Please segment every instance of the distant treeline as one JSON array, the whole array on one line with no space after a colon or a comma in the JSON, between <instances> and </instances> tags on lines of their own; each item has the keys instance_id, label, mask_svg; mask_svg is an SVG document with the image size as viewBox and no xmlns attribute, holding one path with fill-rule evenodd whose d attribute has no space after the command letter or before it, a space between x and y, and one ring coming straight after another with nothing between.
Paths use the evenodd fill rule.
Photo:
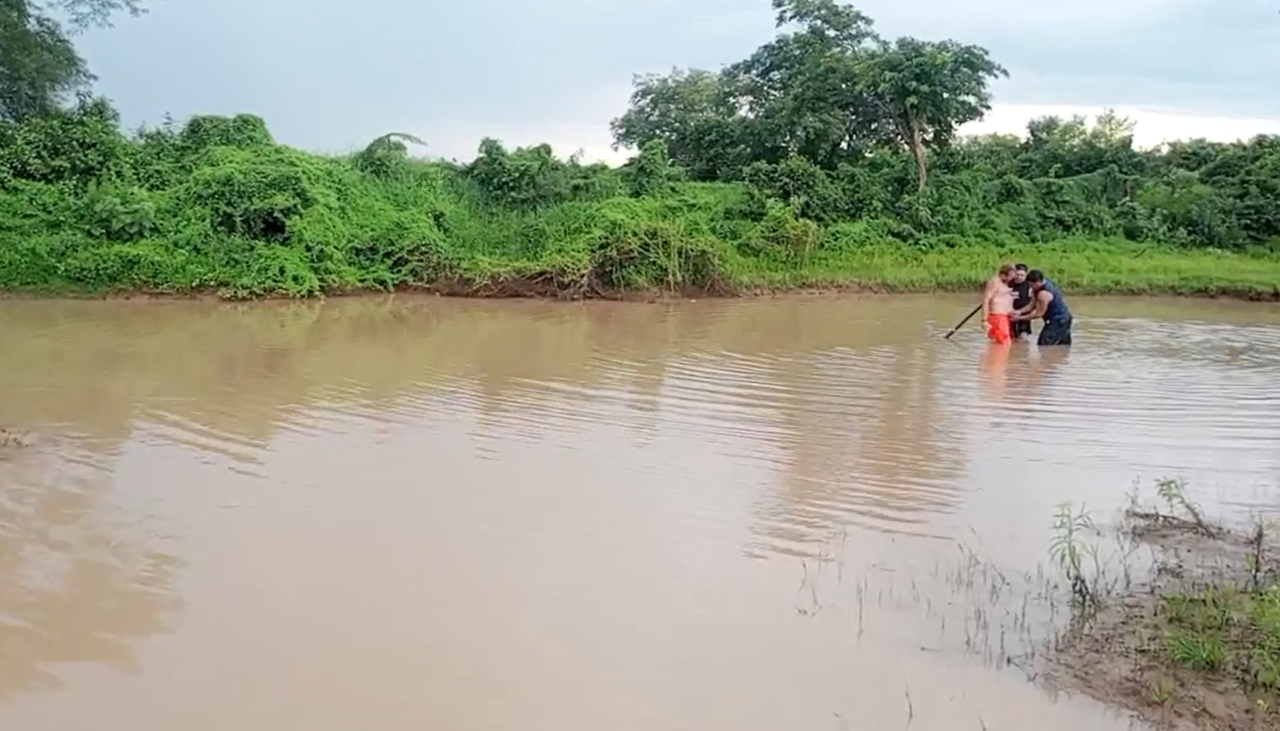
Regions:
<instances>
[{"instance_id":1,"label":"distant treeline","mask_svg":"<svg viewBox=\"0 0 1280 731\"><path fill-rule=\"evenodd\" d=\"M898 284L911 288L965 285L1005 251L1065 251L1063 240L1121 251L1126 241L1202 262L1194 276L1206 292L1217 287L1210 249L1231 257L1237 274L1256 264L1250 287L1269 278L1280 252L1280 136L1261 136L1241 143L1179 142L1148 151L1134 148L1132 124L1109 113L1093 121L1047 117L1030 122L1026 136L957 137L957 130L990 109L989 83L1006 72L982 48L953 41L882 40L864 14L829 0L774 0L779 34L748 57L717 72L688 70L637 78L630 106L611 126L617 143L638 152L621 168L557 159L546 145L511 150L487 138L472 163L424 162L409 155L415 136L389 133L349 156L319 156L277 144L257 116L200 117L126 135L111 104L88 93L92 79L62 26L31 0L0 0L0 289L218 291L233 295L311 295L336 290L420 285L485 294L526 293L594 294L650 288L734 291L753 286L851 282ZM115 10L137 8L124 0L61 0L73 24L101 23ZM921 266L933 252L961 251L966 267L950 279L889 273Z\"/></svg>"}]
</instances>

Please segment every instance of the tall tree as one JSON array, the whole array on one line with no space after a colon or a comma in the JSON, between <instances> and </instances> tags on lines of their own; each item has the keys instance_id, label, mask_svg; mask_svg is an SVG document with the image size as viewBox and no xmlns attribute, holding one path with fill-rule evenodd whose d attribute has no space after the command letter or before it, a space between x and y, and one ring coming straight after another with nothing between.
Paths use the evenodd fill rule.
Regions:
<instances>
[{"instance_id":1,"label":"tall tree","mask_svg":"<svg viewBox=\"0 0 1280 731\"><path fill-rule=\"evenodd\" d=\"M1066 119L1056 116L1039 117L1028 122L1021 172L1029 177L1071 177L1099 170L1114 165L1119 172L1129 174L1136 172L1142 165L1141 155L1133 148L1134 122L1109 110L1097 116L1092 125L1084 115L1076 115Z\"/></svg>"},{"instance_id":2,"label":"tall tree","mask_svg":"<svg viewBox=\"0 0 1280 731\"><path fill-rule=\"evenodd\" d=\"M773 0L779 34L774 40L759 47L749 58L728 67L725 72L734 90L735 105L754 121L760 139L757 158L775 163L797 153L826 168L834 168L841 159L855 155L870 138L877 119L865 103L865 95L856 83L857 61L877 39L871 19L853 7L830 0Z\"/></svg>"},{"instance_id":3,"label":"tall tree","mask_svg":"<svg viewBox=\"0 0 1280 731\"><path fill-rule=\"evenodd\" d=\"M981 119L990 108L990 81L1007 75L1007 71L991 59L986 49L949 40L937 42L905 37L890 43L881 43L875 51L862 56L858 65L858 77L861 88L878 109L885 123L883 129L910 152L916 163L918 191L926 189L929 172L928 149L949 145L961 125Z\"/></svg>"},{"instance_id":4,"label":"tall tree","mask_svg":"<svg viewBox=\"0 0 1280 731\"><path fill-rule=\"evenodd\" d=\"M0 119L20 120L40 115L65 103L71 95L86 88L94 79L75 47L70 36L89 28L109 25L114 13L125 12L135 15L143 11L141 0L55 0L46 4L31 0L0 0ZM56 14L67 18L65 25L54 18Z\"/></svg>"},{"instance_id":5,"label":"tall tree","mask_svg":"<svg viewBox=\"0 0 1280 731\"><path fill-rule=\"evenodd\" d=\"M641 149L649 142L657 140L664 142L671 161L685 169L693 179L712 179L731 176L750 161L746 148L748 124L736 112L729 90L720 74L703 70L673 69L670 74L637 76L633 82L633 89L628 110L610 123L616 149L622 147Z\"/></svg>"}]
</instances>

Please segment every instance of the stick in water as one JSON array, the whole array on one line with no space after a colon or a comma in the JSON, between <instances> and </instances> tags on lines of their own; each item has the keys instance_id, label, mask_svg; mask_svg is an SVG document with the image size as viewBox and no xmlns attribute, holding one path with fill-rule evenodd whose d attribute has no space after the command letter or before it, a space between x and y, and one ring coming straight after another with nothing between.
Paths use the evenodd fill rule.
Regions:
<instances>
[{"instance_id":1,"label":"stick in water","mask_svg":"<svg viewBox=\"0 0 1280 731\"><path fill-rule=\"evenodd\" d=\"M949 339L972 318L982 310L982 305L979 305L965 317L954 327L950 331L944 335L944 339Z\"/></svg>"}]
</instances>

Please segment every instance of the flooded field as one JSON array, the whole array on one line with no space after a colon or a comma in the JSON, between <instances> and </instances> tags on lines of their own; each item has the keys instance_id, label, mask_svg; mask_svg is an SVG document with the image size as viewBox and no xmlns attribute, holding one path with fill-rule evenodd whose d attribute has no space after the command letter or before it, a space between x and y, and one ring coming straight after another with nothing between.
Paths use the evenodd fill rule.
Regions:
<instances>
[{"instance_id":1,"label":"flooded field","mask_svg":"<svg viewBox=\"0 0 1280 731\"><path fill-rule=\"evenodd\" d=\"M972 307L967 299L906 297L695 302L666 305L364 299L288 305L149 302L0 302L0 425L23 441L0 452L0 728L27 731L278 731L553 729L557 731L851 729L1126 729L1130 721L1092 701L1053 694L1035 681L1037 646L1060 613L1047 556L1055 505L1070 499L1104 518L1121 509L1134 483L1178 476L1213 515L1280 514L1280 308L1232 303L1077 299L1076 345L1066 354L988 347L972 324L949 342L939 336Z\"/></svg>"}]
</instances>

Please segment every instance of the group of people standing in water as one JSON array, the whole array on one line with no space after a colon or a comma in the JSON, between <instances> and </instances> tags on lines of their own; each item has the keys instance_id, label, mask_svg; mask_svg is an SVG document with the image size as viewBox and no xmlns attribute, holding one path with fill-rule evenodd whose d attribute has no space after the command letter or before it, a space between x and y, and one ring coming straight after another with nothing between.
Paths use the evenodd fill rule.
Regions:
<instances>
[{"instance_id":1,"label":"group of people standing in water","mask_svg":"<svg viewBox=\"0 0 1280 731\"><path fill-rule=\"evenodd\" d=\"M982 309L989 339L996 344L1010 344L1016 340L1029 340L1032 334L1032 321L1042 318L1043 324L1036 342L1040 346L1071 345L1072 314L1059 288L1038 269L1030 269L1024 264L1006 264L1001 266L995 276L988 281L983 297Z\"/></svg>"}]
</instances>

